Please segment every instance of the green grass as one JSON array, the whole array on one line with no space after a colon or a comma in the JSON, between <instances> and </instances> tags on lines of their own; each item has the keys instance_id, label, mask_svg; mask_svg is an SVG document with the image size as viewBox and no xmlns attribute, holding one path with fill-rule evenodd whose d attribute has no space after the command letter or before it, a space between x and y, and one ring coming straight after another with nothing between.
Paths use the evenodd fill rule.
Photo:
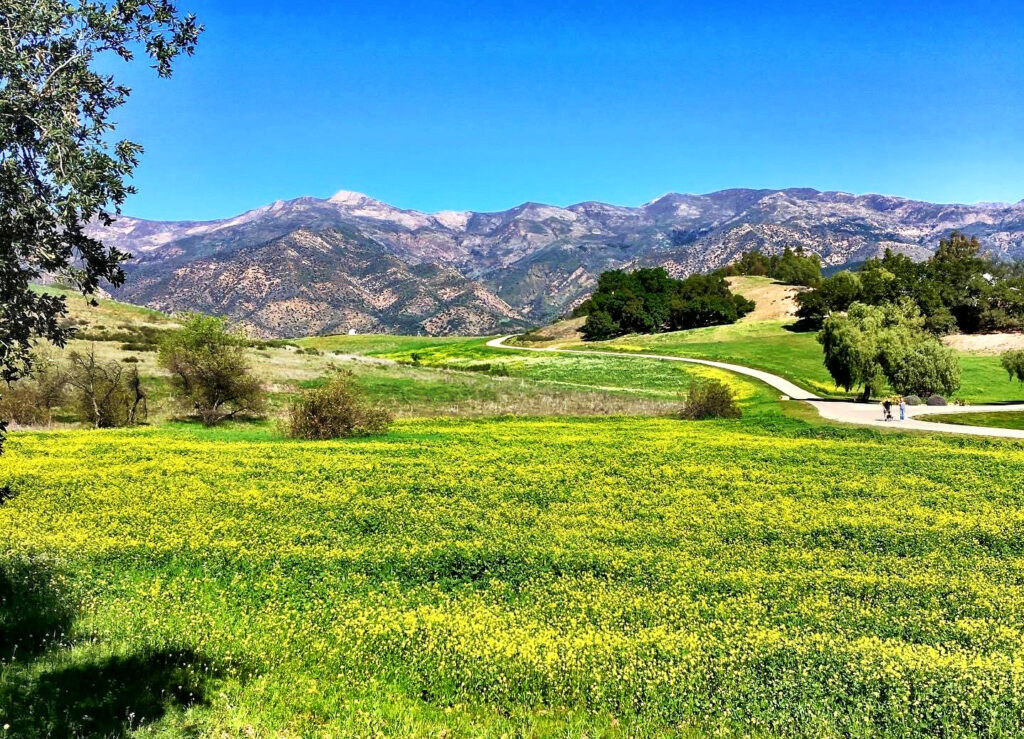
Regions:
<instances>
[{"instance_id":1,"label":"green grass","mask_svg":"<svg viewBox=\"0 0 1024 739\"><path fill-rule=\"evenodd\" d=\"M735 324L654 335L632 335L604 342L573 342L566 347L613 351L649 352L734 363L767 371L785 378L805 389L826 397L844 397L850 395L835 386L823 363L823 354L813 332L796 333L784 328L789 322L777 321L741 322ZM1024 401L1024 391L1018 383L1008 381L998 356L987 356L961 353L960 358L962 375L961 388L955 396L973 403Z\"/></svg>"},{"instance_id":2,"label":"green grass","mask_svg":"<svg viewBox=\"0 0 1024 739\"><path fill-rule=\"evenodd\" d=\"M18 494L0 508L0 721L12 736L119 734L129 715L159 736L439 736L605 736L708 735L819 736L1020 735L1024 705L1016 656L1024 633L1024 590L1019 577L1024 444L842 429L752 413L741 421L685 422L663 419L404 420L382 438L310 443L282 439L266 424L238 424L214 430L188 423L128 431L15 433L0 464L0 481Z\"/></svg>"},{"instance_id":3,"label":"green grass","mask_svg":"<svg viewBox=\"0 0 1024 739\"><path fill-rule=\"evenodd\" d=\"M929 414L921 416L920 420L932 422L976 426L983 426L1024 430L1024 412L1018 411L992 412L950 414Z\"/></svg>"}]
</instances>

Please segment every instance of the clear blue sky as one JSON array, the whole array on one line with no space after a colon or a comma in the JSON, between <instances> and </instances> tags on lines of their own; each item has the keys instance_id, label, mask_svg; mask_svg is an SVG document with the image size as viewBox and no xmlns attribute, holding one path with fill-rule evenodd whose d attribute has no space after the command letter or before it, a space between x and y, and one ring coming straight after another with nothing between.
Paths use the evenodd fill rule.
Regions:
<instances>
[{"instance_id":1,"label":"clear blue sky","mask_svg":"<svg viewBox=\"0 0 1024 739\"><path fill-rule=\"evenodd\" d=\"M134 97L119 113L120 133L143 143L146 152L126 214L159 219L220 218L278 199L356 190L406 208L496 210L531 200L563 205L590 199L635 206L667 191L702 192L731 187L808 187L894 194L942 202L1024 199L1024 12L1020 0L901 2L685 2L520 1L486 2L361 2L181 0L207 27L195 57L181 61L172 80L158 80L143 67L126 73Z\"/></svg>"}]
</instances>

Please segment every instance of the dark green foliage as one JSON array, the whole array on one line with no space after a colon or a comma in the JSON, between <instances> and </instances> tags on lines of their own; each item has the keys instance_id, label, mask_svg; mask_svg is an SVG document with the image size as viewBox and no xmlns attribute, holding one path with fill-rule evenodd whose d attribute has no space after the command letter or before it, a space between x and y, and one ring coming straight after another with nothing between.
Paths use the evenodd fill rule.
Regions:
<instances>
[{"instance_id":1,"label":"dark green foliage","mask_svg":"<svg viewBox=\"0 0 1024 739\"><path fill-rule=\"evenodd\" d=\"M183 316L183 329L171 334L160 347L159 363L172 374L172 387L185 408L209 427L223 420L240 416L259 416L264 412L265 392L257 378L252 375L245 353L247 341L244 337L229 330L223 319L195 314Z\"/></svg>"},{"instance_id":2,"label":"dark green foliage","mask_svg":"<svg viewBox=\"0 0 1024 739\"><path fill-rule=\"evenodd\" d=\"M680 413L680 417L689 420L700 420L714 418L723 418L734 419L742 417L742 412L731 389L723 383L717 380L702 380L692 379L686 395L686 401L684 409Z\"/></svg>"},{"instance_id":3,"label":"dark green foliage","mask_svg":"<svg viewBox=\"0 0 1024 739\"><path fill-rule=\"evenodd\" d=\"M811 327L819 326L829 314L846 310L853 301L871 305L880 305L910 299L916 304L924 318L924 326L931 334L942 335L958 331L967 333L1024 330L1024 269L1021 265L999 263L981 254L981 243L976 239L954 231L948 238L942 239L936 253L925 262L916 263L907 256L887 251L882 258L866 260L855 275L842 272L823 281L817 289L798 295L798 315L804 325Z\"/></svg>"},{"instance_id":4,"label":"dark green foliage","mask_svg":"<svg viewBox=\"0 0 1024 739\"><path fill-rule=\"evenodd\" d=\"M744 275L769 277L786 284L813 287L818 285L821 280L821 265L819 257L815 254L805 254L803 247L799 245L795 250L789 247L785 248L781 254L766 255L756 249L743 253L739 259L726 267L723 272L726 276Z\"/></svg>"},{"instance_id":5,"label":"dark green foliage","mask_svg":"<svg viewBox=\"0 0 1024 739\"><path fill-rule=\"evenodd\" d=\"M1011 381L1015 379L1024 384L1024 350L1013 350L1001 354L1001 363L1003 367L1007 372Z\"/></svg>"},{"instance_id":6,"label":"dark green foliage","mask_svg":"<svg viewBox=\"0 0 1024 739\"><path fill-rule=\"evenodd\" d=\"M32 343L37 336L63 347L73 329L59 320L67 313L64 297L32 291L29 284L48 274L92 296L103 279L117 286L125 279L120 265L128 255L87 235L86 226L94 222L109 224L133 189L127 182L138 162L141 146L114 137L112 115L126 100L130 91L107 71L96 70L99 57L109 69L112 59L131 60L140 50L150 57L159 76L169 76L173 59L181 53L191 54L201 29L191 15L181 16L169 0L82 3L69 0L6 0L0 8L0 24L5 28L0 48L0 190L0 380L13 381L30 372ZM5 426L0 419L0 445Z\"/></svg>"},{"instance_id":7,"label":"dark green foliage","mask_svg":"<svg viewBox=\"0 0 1024 739\"><path fill-rule=\"evenodd\" d=\"M796 297L798 306L797 313L801 326L807 328L820 328L825 318L832 313L846 311L853 302L857 301L861 291L859 275L846 271L842 271L821 281L817 289L799 293Z\"/></svg>"},{"instance_id":8,"label":"dark green foliage","mask_svg":"<svg viewBox=\"0 0 1024 739\"><path fill-rule=\"evenodd\" d=\"M674 279L662 268L646 268L630 273L619 270L607 271L600 276L597 289L573 314L588 316L583 328L583 336L589 340L605 339L628 333L652 333L667 330L679 330L734 322L754 308L753 302L731 292L722 274L693 275L684 279Z\"/></svg>"},{"instance_id":9,"label":"dark green foliage","mask_svg":"<svg viewBox=\"0 0 1024 739\"><path fill-rule=\"evenodd\" d=\"M384 409L376 407L365 400L355 383L351 372L338 372L327 382L321 386L304 391L289 407L288 432L291 437L312 440L323 440L385 433L392 422L392 416Z\"/></svg>"}]
</instances>

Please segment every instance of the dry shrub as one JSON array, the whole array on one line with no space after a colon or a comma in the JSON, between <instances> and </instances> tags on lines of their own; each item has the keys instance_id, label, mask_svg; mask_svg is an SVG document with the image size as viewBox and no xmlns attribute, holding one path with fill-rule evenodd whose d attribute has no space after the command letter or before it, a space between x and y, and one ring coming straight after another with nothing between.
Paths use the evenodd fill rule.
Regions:
<instances>
[{"instance_id":1,"label":"dry shrub","mask_svg":"<svg viewBox=\"0 0 1024 739\"><path fill-rule=\"evenodd\" d=\"M323 386L305 391L300 397L293 401L289 409L287 428L290 437L312 440L320 440L386 433L392 421L392 416L387 410L373 405L366 400L356 386L351 372L337 372Z\"/></svg>"},{"instance_id":2,"label":"dry shrub","mask_svg":"<svg viewBox=\"0 0 1024 739\"><path fill-rule=\"evenodd\" d=\"M35 426L49 424L52 420L53 410L66 400L69 370L47 354L35 354L32 359L32 374L0 390L0 419L11 420L22 426Z\"/></svg>"},{"instance_id":3,"label":"dry shrub","mask_svg":"<svg viewBox=\"0 0 1024 739\"><path fill-rule=\"evenodd\" d=\"M686 404L680 414L681 418L691 420L699 420L713 418L724 418L733 419L741 417L742 412L731 389L723 383L717 380L711 380L699 381L692 378L686 397Z\"/></svg>"},{"instance_id":4,"label":"dry shrub","mask_svg":"<svg viewBox=\"0 0 1024 739\"><path fill-rule=\"evenodd\" d=\"M50 412L38 403L36 386L31 380L22 379L3 389L0 399L0 419L9 420L21 426L34 426L47 424L50 419Z\"/></svg>"},{"instance_id":5,"label":"dry shrub","mask_svg":"<svg viewBox=\"0 0 1024 739\"><path fill-rule=\"evenodd\" d=\"M76 409L80 420L97 428L112 428L137 425L147 420L147 395L143 387L136 367L125 365L117 361L100 362L95 353L95 348L91 347L88 353L71 352L69 356L70 364L68 383L71 388Z\"/></svg>"}]
</instances>

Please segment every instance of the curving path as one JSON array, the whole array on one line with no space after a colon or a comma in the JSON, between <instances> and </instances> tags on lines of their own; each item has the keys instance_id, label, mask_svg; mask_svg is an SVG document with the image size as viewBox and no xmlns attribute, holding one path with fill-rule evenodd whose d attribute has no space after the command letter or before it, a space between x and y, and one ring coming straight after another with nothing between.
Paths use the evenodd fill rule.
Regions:
<instances>
[{"instance_id":1,"label":"curving path","mask_svg":"<svg viewBox=\"0 0 1024 739\"><path fill-rule=\"evenodd\" d=\"M929 406L908 406L906 421L883 421L881 407L877 404L823 399L774 374L744 366L708 360L656 354L568 349L509 346L504 343L513 336L507 335L486 342L488 347L510 350L640 358L690 363L718 368L754 378L777 390L783 395L809 403L825 418L832 421L906 430L916 430L978 436L990 436L1024 439L1024 430L939 423L917 420L928 413L954 414L972 412L1024 411L1024 403L1019 404L933 407Z\"/></svg>"}]
</instances>

